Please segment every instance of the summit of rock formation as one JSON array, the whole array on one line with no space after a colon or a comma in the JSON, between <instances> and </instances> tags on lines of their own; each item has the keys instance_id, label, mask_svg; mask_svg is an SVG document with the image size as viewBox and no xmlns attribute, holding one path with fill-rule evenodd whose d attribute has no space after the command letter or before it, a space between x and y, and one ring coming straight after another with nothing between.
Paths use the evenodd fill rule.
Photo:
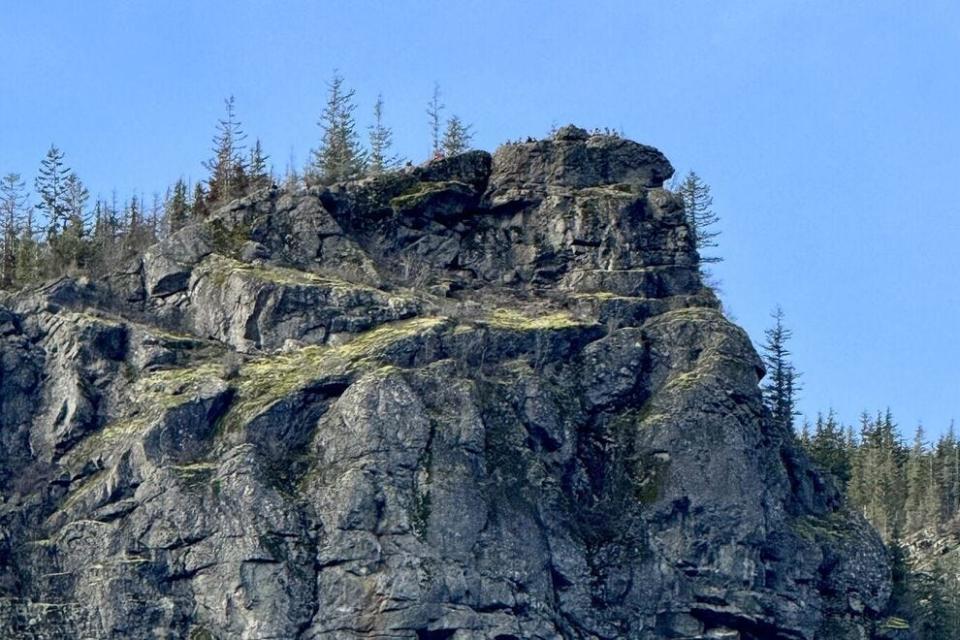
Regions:
<instances>
[{"instance_id":1,"label":"summit of rock formation","mask_svg":"<svg viewBox=\"0 0 960 640\"><path fill-rule=\"evenodd\" d=\"M268 189L228 205L161 241L132 263L99 281L66 278L0 299L0 633L4 638L517 640L604 639L851 640L869 638L889 595L889 568L880 538L812 467L789 433L774 425L757 386L765 371L746 334L724 316L712 291L701 282L698 259L679 198L662 186L674 170L658 149L565 126L553 138L467 153L363 180L299 190Z\"/></svg>"}]
</instances>

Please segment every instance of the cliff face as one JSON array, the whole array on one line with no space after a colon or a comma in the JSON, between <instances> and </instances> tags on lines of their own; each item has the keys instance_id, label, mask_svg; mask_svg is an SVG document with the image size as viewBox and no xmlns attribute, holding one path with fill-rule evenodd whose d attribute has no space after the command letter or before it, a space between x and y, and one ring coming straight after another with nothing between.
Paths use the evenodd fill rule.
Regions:
<instances>
[{"instance_id":1,"label":"cliff face","mask_svg":"<svg viewBox=\"0 0 960 640\"><path fill-rule=\"evenodd\" d=\"M888 595L888 569L880 540L860 519L849 514L763 409L757 385L763 369L745 333L723 317L712 293L703 287L680 203L662 184L674 171L657 149L568 127L549 140L505 146L492 155L474 152L377 178L296 193L271 190L238 202L159 243L142 259L101 282L65 280L0 300L0 623L3 638L498 639L724 638L793 640L866 638Z\"/></svg>"}]
</instances>

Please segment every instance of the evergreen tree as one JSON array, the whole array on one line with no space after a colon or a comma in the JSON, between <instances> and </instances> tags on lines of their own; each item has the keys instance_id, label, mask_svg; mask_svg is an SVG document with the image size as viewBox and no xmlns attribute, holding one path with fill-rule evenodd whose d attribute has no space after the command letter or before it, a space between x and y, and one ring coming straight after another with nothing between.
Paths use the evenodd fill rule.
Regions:
<instances>
[{"instance_id":1,"label":"evergreen tree","mask_svg":"<svg viewBox=\"0 0 960 640\"><path fill-rule=\"evenodd\" d=\"M251 152L249 162L249 190L259 190L270 186L273 182L270 170L267 164L269 156L265 154L262 148L261 141L257 138Z\"/></svg>"},{"instance_id":2,"label":"evergreen tree","mask_svg":"<svg viewBox=\"0 0 960 640\"><path fill-rule=\"evenodd\" d=\"M118 250L117 241L121 231L119 218L114 206L99 197L94 204L93 213L93 228L91 234L91 240L90 259L87 264L87 269L93 276L101 276L110 272L122 258Z\"/></svg>"},{"instance_id":3,"label":"evergreen tree","mask_svg":"<svg viewBox=\"0 0 960 640\"><path fill-rule=\"evenodd\" d=\"M170 232L175 232L183 227L189 222L191 215L190 205L188 201L188 191L187 186L184 180L180 177L173 187L172 192L165 205L165 216Z\"/></svg>"},{"instance_id":4,"label":"evergreen tree","mask_svg":"<svg viewBox=\"0 0 960 640\"><path fill-rule=\"evenodd\" d=\"M804 419L801 427L800 436L800 445L806 450L810 450L812 443L811 427L808 420Z\"/></svg>"},{"instance_id":5,"label":"evergreen tree","mask_svg":"<svg viewBox=\"0 0 960 640\"><path fill-rule=\"evenodd\" d=\"M936 563L930 571L916 572L911 577L911 598L913 605L913 626L922 640L944 640L957 637L954 632L960 632L951 622L950 597L948 588L957 586L949 578L942 564Z\"/></svg>"},{"instance_id":6,"label":"evergreen tree","mask_svg":"<svg viewBox=\"0 0 960 640\"><path fill-rule=\"evenodd\" d=\"M905 618L911 618L913 605L911 594L910 575L908 560L899 532L895 530L889 542L886 546L891 570L891 595L887 606L889 611L895 615Z\"/></svg>"},{"instance_id":7,"label":"evergreen tree","mask_svg":"<svg viewBox=\"0 0 960 640\"><path fill-rule=\"evenodd\" d=\"M190 215L193 220L204 220L209 216L208 197L204 189L202 184L198 182L195 186L194 190L192 203L190 207Z\"/></svg>"},{"instance_id":8,"label":"evergreen tree","mask_svg":"<svg viewBox=\"0 0 960 640\"><path fill-rule=\"evenodd\" d=\"M20 248L20 240L24 225L28 203L28 195L26 191L26 184L21 179L19 174L9 173L0 180L0 242L2 242L2 251L0 251L0 288L12 288L17 282L18 278L17 269L18 255Z\"/></svg>"},{"instance_id":9,"label":"evergreen tree","mask_svg":"<svg viewBox=\"0 0 960 640\"><path fill-rule=\"evenodd\" d=\"M908 532L919 530L926 524L924 516L924 509L927 503L927 493L929 489L928 477L926 471L926 443L924 439L924 431L922 426L918 426L916 430L913 444L908 457L906 473L906 484L907 488L905 510L905 519Z\"/></svg>"},{"instance_id":10,"label":"evergreen tree","mask_svg":"<svg viewBox=\"0 0 960 640\"><path fill-rule=\"evenodd\" d=\"M52 241L50 247L54 254L53 275L57 275L66 271L73 271L84 266L87 258L86 234L89 221L89 214L87 210L87 204L89 197L89 192L75 172L70 172L64 181L66 209L63 228L61 234Z\"/></svg>"},{"instance_id":11,"label":"evergreen tree","mask_svg":"<svg viewBox=\"0 0 960 640\"><path fill-rule=\"evenodd\" d=\"M59 234L65 224L69 206L66 189L66 179L70 172L69 168L64 165L64 153L52 144L40 166L35 183L35 189L39 202L35 207L46 215L47 241L52 242Z\"/></svg>"},{"instance_id":12,"label":"evergreen tree","mask_svg":"<svg viewBox=\"0 0 960 640\"><path fill-rule=\"evenodd\" d=\"M818 413L815 431L811 441L809 449L812 457L822 470L826 471L836 478L840 487L845 487L850 478L851 464L842 428L837 421L834 413L831 409L825 418Z\"/></svg>"},{"instance_id":13,"label":"evergreen tree","mask_svg":"<svg viewBox=\"0 0 960 640\"><path fill-rule=\"evenodd\" d=\"M950 520L960 514L960 443L957 439L954 425L952 421L947 431L938 441L935 452L939 491L941 501L940 512L940 521L945 522Z\"/></svg>"},{"instance_id":14,"label":"evergreen tree","mask_svg":"<svg viewBox=\"0 0 960 640\"><path fill-rule=\"evenodd\" d=\"M471 128L469 125L465 125L458 116L454 115L448 121L444 134L442 144L443 154L446 156L451 156L459 154L469 150L472 137Z\"/></svg>"},{"instance_id":15,"label":"evergreen tree","mask_svg":"<svg viewBox=\"0 0 960 640\"><path fill-rule=\"evenodd\" d=\"M225 100L225 117L218 121L216 134L213 139L213 158L203 164L211 174L208 179L207 202L212 205L220 202L224 202L243 195L247 186L247 168L243 142L246 138L235 112L235 100L232 95Z\"/></svg>"},{"instance_id":16,"label":"evergreen tree","mask_svg":"<svg viewBox=\"0 0 960 640\"><path fill-rule=\"evenodd\" d=\"M354 90L345 88L343 77L336 70L332 79L328 84L328 100L318 123L323 131L320 147L313 152L314 157L310 173L313 178L325 184L351 179L362 174L365 166L364 153L360 145L354 117L356 106L354 102Z\"/></svg>"},{"instance_id":17,"label":"evergreen tree","mask_svg":"<svg viewBox=\"0 0 960 640\"><path fill-rule=\"evenodd\" d=\"M784 324L784 313L778 305L772 314L775 324L764 332L766 340L762 347L764 362L767 368L767 379L763 386L763 396L776 424L789 432L793 431L794 418L797 414L796 407L796 395L798 388L796 381L799 376L789 358L791 353L786 346L793 334Z\"/></svg>"},{"instance_id":18,"label":"evergreen tree","mask_svg":"<svg viewBox=\"0 0 960 640\"><path fill-rule=\"evenodd\" d=\"M683 202L686 219L693 238L694 245L699 254L701 263L713 263L723 261L720 257L703 255L706 249L718 247L716 239L720 233L714 229L720 218L712 209L713 203L710 187L691 169L675 190Z\"/></svg>"},{"instance_id":19,"label":"evergreen tree","mask_svg":"<svg viewBox=\"0 0 960 640\"><path fill-rule=\"evenodd\" d=\"M431 135L432 142L431 153L431 158L435 159L443 156L441 132L442 113L444 106L440 100L440 88L438 83L435 83L432 97L427 106L427 112Z\"/></svg>"},{"instance_id":20,"label":"evergreen tree","mask_svg":"<svg viewBox=\"0 0 960 640\"><path fill-rule=\"evenodd\" d=\"M397 155L391 153L392 143L392 130L383 123L383 97L379 94L373 111L374 122L369 128L369 141L370 149L368 171L371 175L377 175L394 168L400 164L401 160Z\"/></svg>"}]
</instances>

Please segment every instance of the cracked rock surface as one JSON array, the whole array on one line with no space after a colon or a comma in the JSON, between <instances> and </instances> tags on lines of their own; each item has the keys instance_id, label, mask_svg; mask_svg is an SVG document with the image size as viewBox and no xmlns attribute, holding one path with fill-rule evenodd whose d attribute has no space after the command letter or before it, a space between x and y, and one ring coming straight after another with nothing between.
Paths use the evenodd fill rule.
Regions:
<instances>
[{"instance_id":1,"label":"cracked rock surface","mask_svg":"<svg viewBox=\"0 0 960 640\"><path fill-rule=\"evenodd\" d=\"M272 188L237 201L156 244L136 263L99 282L65 279L0 300L0 637L14 639L482 640L659 638L767 640L868 639L889 595L889 570L880 539L812 468L789 434L774 426L757 390L764 370L746 334L724 317L712 292L703 285L680 200L661 185L674 171L659 150L566 126L551 139L504 146L492 155L477 151L374 178L292 193Z\"/></svg>"}]
</instances>

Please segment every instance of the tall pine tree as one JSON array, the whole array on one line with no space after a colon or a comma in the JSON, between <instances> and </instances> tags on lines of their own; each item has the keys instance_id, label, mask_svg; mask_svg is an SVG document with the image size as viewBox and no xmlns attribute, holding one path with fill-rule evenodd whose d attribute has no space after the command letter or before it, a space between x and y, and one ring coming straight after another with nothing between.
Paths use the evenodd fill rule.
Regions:
<instances>
[{"instance_id":1,"label":"tall pine tree","mask_svg":"<svg viewBox=\"0 0 960 640\"><path fill-rule=\"evenodd\" d=\"M46 216L46 233L48 243L53 242L65 226L69 205L67 198L66 179L71 170L64 164L64 153L52 144L41 164L35 183L35 191L39 201L35 207Z\"/></svg>"},{"instance_id":2,"label":"tall pine tree","mask_svg":"<svg viewBox=\"0 0 960 640\"><path fill-rule=\"evenodd\" d=\"M0 180L0 242L2 246L0 253L0 287L7 288L13 287L18 279L17 270L18 253L20 249L20 238L23 230L28 202L28 196L25 183L21 179L19 174L9 173Z\"/></svg>"},{"instance_id":3,"label":"tall pine tree","mask_svg":"<svg viewBox=\"0 0 960 640\"><path fill-rule=\"evenodd\" d=\"M189 222L191 215L190 205L188 201L188 189L184 179L180 177L174 185L172 192L165 205L165 215L167 226L171 232L175 232L182 228Z\"/></svg>"},{"instance_id":4,"label":"tall pine tree","mask_svg":"<svg viewBox=\"0 0 960 640\"><path fill-rule=\"evenodd\" d=\"M705 251L717 247L717 237L721 233L714 228L719 221L719 217L713 210L713 201L710 186L703 181L698 174L691 170L675 188L683 203L688 226L693 237L694 245L699 254L701 263L715 263L723 260L717 256L705 255Z\"/></svg>"},{"instance_id":5,"label":"tall pine tree","mask_svg":"<svg viewBox=\"0 0 960 640\"><path fill-rule=\"evenodd\" d=\"M392 130L385 125L383 117L383 100L382 95L378 95L373 111L374 123L368 128L370 152L368 166L368 172L372 175L378 175L399 165L400 159L397 155L392 153Z\"/></svg>"},{"instance_id":6,"label":"tall pine tree","mask_svg":"<svg viewBox=\"0 0 960 640\"><path fill-rule=\"evenodd\" d=\"M354 115L356 108L354 101L355 91L346 88L343 76L335 71L332 79L328 84L328 100L318 123L323 132L319 148L313 151L313 161L310 172L311 178L324 184L351 179L359 176L363 173L365 165L365 155L360 145Z\"/></svg>"},{"instance_id":7,"label":"tall pine tree","mask_svg":"<svg viewBox=\"0 0 960 640\"><path fill-rule=\"evenodd\" d=\"M235 112L235 100L232 95L224 100L226 116L218 121L216 134L213 139L213 157L203 164L210 173L207 182L207 200L210 205L230 200L243 195L247 186L247 166L243 142L246 138Z\"/></svg>"},{"instance_id":8,"label":"tall pine tree","mask_svg":"<svg viewBox=\"0 0 960 640\"><path fill-rule=\"evenodd\" d=\"M761 348L763 352L763 359L767 369L767 378L762 388L764 400L772 415L775 423L792 433L796 414L796 395L799 389L797 382L798 375L790 359L791 354L787 345L793 333L784 325L784 311L778 305L772 314L774 325L765 331L765 341Z\"/></svg>"},{"instance_id":9,"label":"tall pine tree","mask_svg":"<svg viewBox=\"0 0 960 640\"><path fill-rule=\"evenodd\" d=\"M442 148L444 156L451 156L466 152L470 147L472 136L470 125L465 125L457 115L453 115L448 121L444 134L442 144Z\"/></svg>"},{"instance_id":10,"label":"tall pine tree","mask_svg":"<svg viewBox=\"0 0 960 640\"><path fill-rule=\"evenodd\" d=\"M427 108L428 121L431 133L431 158L435 159L443 156L442 139L442 113L445 106L440 99L440 87L438 83L435 83L431 99L428 103Z\"/></svg>"}]
</instances>

